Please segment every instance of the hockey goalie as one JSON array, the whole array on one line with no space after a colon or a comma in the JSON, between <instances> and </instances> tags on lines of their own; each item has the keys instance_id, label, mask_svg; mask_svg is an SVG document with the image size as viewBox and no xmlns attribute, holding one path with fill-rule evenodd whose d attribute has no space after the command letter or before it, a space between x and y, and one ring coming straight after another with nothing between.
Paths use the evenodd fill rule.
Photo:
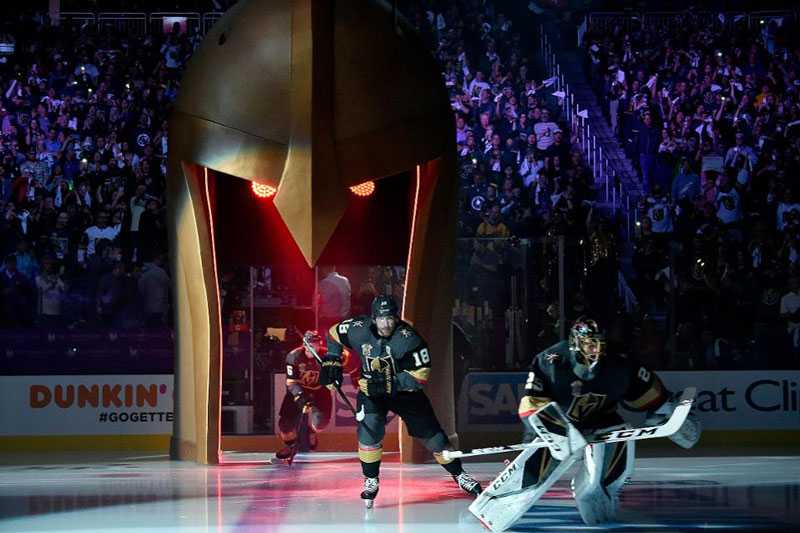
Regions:
<instances>
[{"instance_id":1,"label":"hockey goalie","mask_svg":"<svg viewBox=\"0 0 800 533\"><path fill-rule=\"evenodd\" d=\"M682 448L691 448L699 439L701 427L690 409L695 389L687 390L680 401L672 396L655 373L629 359L619 348L607 346L605 336L595 320L581 317L571 327L569 338L536 355L533 360L519 408L519 414L525 428L525 445L519 455L470 506L470 510L485 526L494 531L502 531L510 527L576 462L578 467L570 485L580 516L588 526L613 521L617 512L619 491L632 473L634 462L634 438L648 438L666 435ZM645 437L636 437L637 431L626 425L616 409L621 402L628 409L647 412ZM676 425L669 430L664 422L669 420ZM681 413L672 413L680 404Z\"/></svg>"}]
</instances>

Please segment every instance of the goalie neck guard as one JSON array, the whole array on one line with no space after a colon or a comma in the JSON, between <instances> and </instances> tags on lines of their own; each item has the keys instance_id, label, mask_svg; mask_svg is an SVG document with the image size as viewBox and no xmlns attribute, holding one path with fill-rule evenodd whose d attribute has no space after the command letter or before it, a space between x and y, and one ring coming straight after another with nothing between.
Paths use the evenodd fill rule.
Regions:
<instances>
[{"instance_id":1,"label":"goalie neck guard","mask_svg":"<svg viewBox=\"0 0 800 533\"><path fill-rule=\"evenodd\" d=\"M570 359L574 373L583 380L591 380L597 375L598 365L606 350L606 342L605 333L601 330L596 321L584 316L577 319L570 330L569 339L569 349Z\"/></svg>"}]
</instances>

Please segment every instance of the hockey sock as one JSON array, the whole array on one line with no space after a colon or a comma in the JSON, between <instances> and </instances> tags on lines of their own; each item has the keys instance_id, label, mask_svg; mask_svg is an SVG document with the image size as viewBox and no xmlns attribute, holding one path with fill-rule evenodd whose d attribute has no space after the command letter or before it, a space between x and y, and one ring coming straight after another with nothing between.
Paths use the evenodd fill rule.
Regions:
<instances>
[{"instance_id":1,"label":"hockey sock","mask_svg":"<svg viewBox=\"0 0 800 533\"><path fill-rule=\"evenodd\" d=\"M359 450L358 452L364 477L377 478L379 473L382 454L382 445L367 445L359 444Z\"/></svg>"},{"instance_id":2,"label":"hockey sock","mask_svg":"<svg viewBox=\"0 0 800 533\"><path fill-rule=\"evenodd\" d=\"M461 460L459 459L446 460L440 452L433 452L433 455L436 461L449 473L454 476L459 475L463 470Z\"/></svg>"}]
</instances>

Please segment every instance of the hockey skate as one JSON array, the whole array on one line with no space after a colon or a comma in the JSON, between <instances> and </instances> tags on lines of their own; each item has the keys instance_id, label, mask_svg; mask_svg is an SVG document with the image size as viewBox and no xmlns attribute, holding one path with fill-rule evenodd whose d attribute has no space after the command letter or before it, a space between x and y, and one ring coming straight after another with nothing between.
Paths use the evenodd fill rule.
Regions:
<instances>
[{"instance_id":1,"label":"hockey skate","mask_svg":"<svg viewBox=\"0 0 800 533\"><path fill-rule=\"evenodd\" d=\"M373 509L374 501L378 493L379 489L379 479L366 477L364 480L364 489L360 496L364 501L366 509Z\"/></svg>"},{"instance_id":2,"label":"hockey skate","mask_svg":"<svg viewBox=\"0 0 800 533\"><path fill-rule=\"evenodd\" d=\"M291 465L298 450L295 442L294 444L285 446L277 452L276 451L275 457L271 460L271 464L283 464L291 466Z\"/></svg>"},{"instance_id":3,"label":"hockey skate","mask_svg":"<svg viewBox=\"0 0 800 533\"><path fill-rule=\"evenodd\" d=\"M469 474L463 471L459 474L452 477L463 491L475 497L479 496L481 494L482 490L480 483Z\"/></svg>"}]
</instances>

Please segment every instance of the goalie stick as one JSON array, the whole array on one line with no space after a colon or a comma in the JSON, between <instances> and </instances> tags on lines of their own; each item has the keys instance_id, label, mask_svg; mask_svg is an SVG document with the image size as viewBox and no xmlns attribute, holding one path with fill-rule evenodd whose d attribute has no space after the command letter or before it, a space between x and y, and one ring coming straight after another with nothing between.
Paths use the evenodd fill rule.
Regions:
<instances>
[{"instance_id":1,"label":"goalie stick","mask_svg":"<svg viewBox=\"0 0 800 533\"><path fill-rule=\"evenodd\" d=\"M670 418L662 425L590 433L587 437L588 444L601 443L608 443L624 441L668 437L678 431L685 421L692 407L696 393L696 387L689 387L683 391ZM489 455L526 450L526 449L548 447L542 439L538 438L531 442L502 446L479 448L463 451L444 451L443 456L446 460L483 455Z\"/></svg>"}]
</instances>

